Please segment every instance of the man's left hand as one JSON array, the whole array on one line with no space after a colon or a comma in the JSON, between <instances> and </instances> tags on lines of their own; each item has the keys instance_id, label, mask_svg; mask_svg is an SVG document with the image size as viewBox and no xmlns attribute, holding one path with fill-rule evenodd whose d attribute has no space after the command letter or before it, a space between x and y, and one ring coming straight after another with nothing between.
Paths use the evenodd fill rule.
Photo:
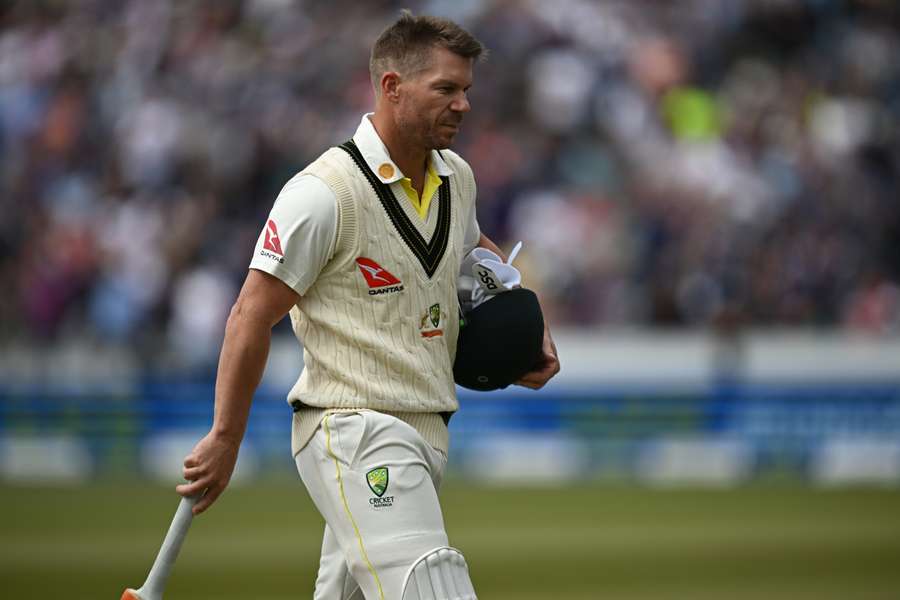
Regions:
<instances>
[{"instance_id":1,"label":"man's left hand","mask_svg":"<svg viewBox=\"0 0 900 600\"><path fill-rule=\"evenodd\" d=\"M559 372L560 368L556 346L552 338L548 327L545 325L541 360L534 370L525 375L514 384L533 389L539 389L545 385L549 380Z\"/></svg>"}]
</instances>

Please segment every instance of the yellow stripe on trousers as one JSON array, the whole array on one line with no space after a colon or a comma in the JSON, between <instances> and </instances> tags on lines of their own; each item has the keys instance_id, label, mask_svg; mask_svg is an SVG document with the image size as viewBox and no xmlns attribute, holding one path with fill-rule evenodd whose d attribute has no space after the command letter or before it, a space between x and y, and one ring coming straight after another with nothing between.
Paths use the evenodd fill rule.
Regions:
<instances>
[{"instance_id":1,"label":"yellow stripe on trousers","mask_svg":"<svg viewBox=\"0 0 900 600\"><path fill-rule=\"evenodd\" d=\"M322 420L326 435L326 444L328 452L335 464L340 493L344 508L349 518L354 530L362 556L370 573L372 574L378 589L380 599L384 600L384 595L381 583L376 571L369 559L358 527L349 507L344 490L342 475L338 459L334 454L331 447L331 440L330 429L328 426L328 419L329 415Z\"/></svg>"}]
</instances>

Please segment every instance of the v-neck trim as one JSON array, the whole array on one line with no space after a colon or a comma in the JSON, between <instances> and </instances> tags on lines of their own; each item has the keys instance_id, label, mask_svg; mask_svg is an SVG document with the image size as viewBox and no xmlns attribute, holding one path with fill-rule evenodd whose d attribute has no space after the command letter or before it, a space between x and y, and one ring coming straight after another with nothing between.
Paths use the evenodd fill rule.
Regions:
<instances>
[{"instance_id":1,"label":"v-neck trim","mask_svg":"<svg viewBox=\"0 0 900 600\"><path fill-rule=\"evenodd\" d=\"M451 217L450 204L451 198L449 176L440 176L442 182L438 189L439 193L438 220L435 230L427 242L404 210L389 185L385 184L369 167L352 138L339 147L348 154L363 174L378 197L384 209L401 238L419 261L428 277L431 278L436 271L446 250L449 238Z\"/></svg>"}]
</instances>

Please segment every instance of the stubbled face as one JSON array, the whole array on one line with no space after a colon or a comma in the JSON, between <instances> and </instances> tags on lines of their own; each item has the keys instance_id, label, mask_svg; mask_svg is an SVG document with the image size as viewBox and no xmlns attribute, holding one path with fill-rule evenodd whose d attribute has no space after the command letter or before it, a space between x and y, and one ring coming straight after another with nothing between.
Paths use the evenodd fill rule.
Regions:
<instances>
[{"instance_id":1,"label":"stubbled face","mask_svg":"<svg viewBox=\"0 0 900 600\"><path fill-rule=\"evenodd\" d=\"M395 111L395 118L402 134L409 143L428 150L449 148L458 132L463 116L471 109L466 94L472 84L473 74L473 60L462 57L444 48L436 47L431 50L431 59L426 68L401 81L397 87L398 95Z\"/></svg>"}]
</instances>

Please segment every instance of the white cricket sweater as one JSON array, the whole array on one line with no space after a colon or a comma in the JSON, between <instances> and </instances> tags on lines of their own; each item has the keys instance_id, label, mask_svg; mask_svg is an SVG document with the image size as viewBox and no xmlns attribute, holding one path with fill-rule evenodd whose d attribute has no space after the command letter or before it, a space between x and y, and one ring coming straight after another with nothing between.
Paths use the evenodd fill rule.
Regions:
<instances>
[{"instance_id":1,"label":"white cricket sweater","mask_svg":"<svg viewBox=\"0 0 900 600\"><path fill-rule=\"evenodd\" d=\"M452 151L442 150L441 156L453 172L443 180L430 211L437 211L437 222L430 227L415 222L405 198L399 201L371 170L353 142L328 150L302 172L320 178L333 192L339 205L335 254L290 313L295 333L303 344L305 369L289 394L288 402L303 404L295 413L292 431L292 450L295 455L308 441L326 413L369 408L394 415L410 424L435 448L447 452L448 435L444 417L458 408L452 371L459 328L459 310L456 285L464 242L464 221L474 212L475 186L470 166Z\"/></svg>"}]
</instances>

